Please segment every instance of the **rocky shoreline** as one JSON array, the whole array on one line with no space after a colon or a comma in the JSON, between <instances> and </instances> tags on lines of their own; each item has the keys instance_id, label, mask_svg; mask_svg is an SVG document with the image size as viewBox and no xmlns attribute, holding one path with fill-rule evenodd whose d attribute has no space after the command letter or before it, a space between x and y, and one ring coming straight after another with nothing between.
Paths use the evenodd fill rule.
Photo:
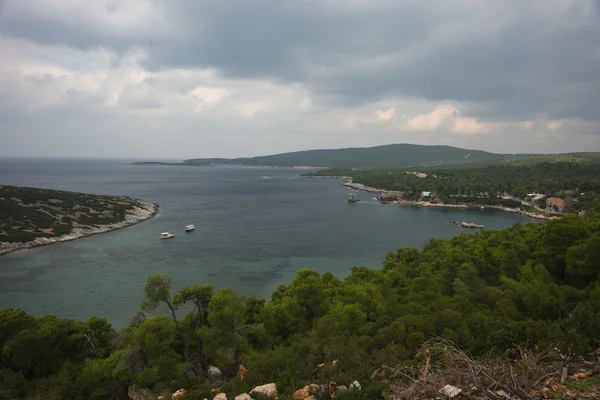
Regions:
<instances>
[{"instance_id":1,"label":"rocky shoreline","mask_svg":"<svg viewBox=\"0 0 600 400\"><path fill-rule=\"evenodd\" d=\"M102 233L113 231L137 224L153 217L157 214L159 206L150 202L140 201L142 207L135 207L126 213L125 220L117 223L104 225L99 225L95 227L74 227L70 234L54 237L47 237L37 238L32 241L23 243L15 242L0 242L0 256L13 252L46 245L74 240L80 238Z\"/></svg>"},{"instance_id":2,"label":"rocky shoreline","mask_svg":"<svg viewBox=\"0 0 600 400\"><path fill-rule=\"evenodd\" d=\"M462 208L462 209L483 207L484 208L495 209L507 212L519 213L530 218L549 220L560 218L557 216L548 216L534 213L514 208L493 205L479 204L456 204L434 203L429 201L417 200L407 200L398 198L399 192L396 192L383 189L370 187L362 184L350 182L345 182L341 184L358 191L373 193L379 193L383 194L376 199L384 204L390 204L411 205L424 207L447 208Z\"/></svg>"}]
</instances>

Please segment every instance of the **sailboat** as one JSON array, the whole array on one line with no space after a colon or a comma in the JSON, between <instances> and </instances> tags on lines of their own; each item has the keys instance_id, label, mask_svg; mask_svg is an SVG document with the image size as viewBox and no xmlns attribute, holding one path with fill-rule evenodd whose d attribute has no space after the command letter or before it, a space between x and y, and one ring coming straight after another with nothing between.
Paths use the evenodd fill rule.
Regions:
<instances>
[{"instance_id":1,"label":"sailboat","mask_svg":"<svg viewBox=\"0 0 600 400\"><path fill-rule=\"evenodd\" d=\"M356 194L354 193L349 193L348 198L348 202L351 203L355 203L359 201L360 201L356 196Z\"/></svg>"}]
</instances>

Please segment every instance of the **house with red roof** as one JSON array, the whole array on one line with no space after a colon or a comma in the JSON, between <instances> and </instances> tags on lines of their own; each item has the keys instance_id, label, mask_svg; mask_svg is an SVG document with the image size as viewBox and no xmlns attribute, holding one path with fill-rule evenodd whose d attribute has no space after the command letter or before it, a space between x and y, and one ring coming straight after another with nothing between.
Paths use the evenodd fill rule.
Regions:
<instances>
[{"instance_id":1,"label":"house with red roof","mask_svg":"<svg viewBox=\"0 0 600 400\"><path fill-rule=\"evenodd\" d=\"M563 212L565 204L564 200L559 198L553 197L551 197L546 199L547 208L549 211L558 212Z\"/></svg>"}]
</instances>

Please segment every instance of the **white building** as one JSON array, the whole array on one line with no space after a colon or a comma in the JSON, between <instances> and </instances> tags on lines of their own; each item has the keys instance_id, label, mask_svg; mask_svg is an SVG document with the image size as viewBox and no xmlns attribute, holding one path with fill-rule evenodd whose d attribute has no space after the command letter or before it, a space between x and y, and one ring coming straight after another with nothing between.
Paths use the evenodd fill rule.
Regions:
<instances>
[{"instance_id":1,"label":"white building","mask_svg":"<svg viewBox=\"0 0 600 400\"><path fill-rule=\"evenodd\" d=\"M431 192L429 191L423 191L421 195L423 197L429 197L431 196Z\"/></svg>"},{"instance_id":2,"label":"white building","mask_svg":"<svg viewBox=\"0 0 600 400\"><path fill-rule=\"evenodd\" d=\"M533 200L537 200L546 197L545 195L538 193L531 193L526 196L532 198Z\"/></svg>"}]
</instances>

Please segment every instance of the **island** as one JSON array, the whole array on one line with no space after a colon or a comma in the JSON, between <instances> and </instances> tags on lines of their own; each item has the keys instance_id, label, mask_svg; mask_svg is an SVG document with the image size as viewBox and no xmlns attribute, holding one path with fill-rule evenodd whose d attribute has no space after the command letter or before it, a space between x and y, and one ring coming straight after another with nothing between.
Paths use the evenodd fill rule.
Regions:
<instances>
[{"instance_id":1,"label":"island","mask_svg":"<svg viewBox=\"0 0 600 400\"><path fill-rule=\"evenodd\" d=\"M11 186L0 186L0 255L27 248L72 240L82 237L114 230L133 225L157 215L158 205L131 197L99 195L35 188Z\"/></svg>"}]
</instances>

